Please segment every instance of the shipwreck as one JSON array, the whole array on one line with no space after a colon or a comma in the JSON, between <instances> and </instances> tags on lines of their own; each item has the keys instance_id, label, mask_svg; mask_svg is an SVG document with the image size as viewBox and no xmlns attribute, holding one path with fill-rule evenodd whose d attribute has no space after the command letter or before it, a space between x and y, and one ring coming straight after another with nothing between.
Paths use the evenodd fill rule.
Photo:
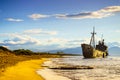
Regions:
<instances>
[{"instance_id":1,"label":"shipwreck","mask_svg":"<svg viewBox=\"0 0 120 80\"><path fill-rule=\"evenodd\" d=\"M95 44L95 33L96 35L95 30L93 26L93 32L91 33L92 35L90 40L90 44L84 44L86 43L81 44L82 50L82 51L84 58L92 58L103 57L104 58L108 56L108 48L104 43L104 39L102 39L97 43L99 44Z\"/></svg>"}]
</instances>

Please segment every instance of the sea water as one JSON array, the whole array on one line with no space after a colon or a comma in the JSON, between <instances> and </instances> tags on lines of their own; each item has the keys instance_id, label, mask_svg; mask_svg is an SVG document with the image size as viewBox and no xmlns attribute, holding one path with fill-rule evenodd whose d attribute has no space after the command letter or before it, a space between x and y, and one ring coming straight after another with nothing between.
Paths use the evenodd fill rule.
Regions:
<instances>
[{"instance_id":1,"label":"sea water","mask_svg":"<svg viewBox=\"0 0 120 80\"><path fill-rule=\"evenodd\" d=\"M75 66L75 65L84 66L82 65L87 66L91 66L95 68L93 69L73 69L71 70L69 69L70 70L66 69L68 70L63 69L65 70L61 69L48 69L57 74L58 75L64 77L66 77L66 79L62 79L61 80L67 80L67 79L72 80L120 80L120 57L117 57L109 56L106 58L101 58L89 59L85 59L81 56L67 56L63 58L52 58L51 61L47 62L49 63L45 62L47 63L43 64L49 67L57 66L58 67L60 65L67 64ZM56 78L58 79L59 80L61 79ZM49 75L49 72L48 73Z\"/></svg>"}]
</instances>

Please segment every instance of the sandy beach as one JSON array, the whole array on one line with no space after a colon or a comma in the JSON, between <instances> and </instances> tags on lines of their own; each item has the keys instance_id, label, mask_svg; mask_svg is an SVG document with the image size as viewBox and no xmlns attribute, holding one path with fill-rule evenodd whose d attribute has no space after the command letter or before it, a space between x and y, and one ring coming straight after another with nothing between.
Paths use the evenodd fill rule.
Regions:
<instances>
[{"instance_id":1,"label":"sandy beach","mask_svg":"<svg viewBox=\"0 0 120 80\"><path fill-rule=\"evenodd\" d=\"M41 76L37 74L36 70L38 69L42 69L44 67L41 67L42 63L47 60L45 59L38 59L36 60L31 60L20 62L14 66L6 68L2 75L1 77L0 75L0 80L44 80Z\"/></svg>"}]
</instances>

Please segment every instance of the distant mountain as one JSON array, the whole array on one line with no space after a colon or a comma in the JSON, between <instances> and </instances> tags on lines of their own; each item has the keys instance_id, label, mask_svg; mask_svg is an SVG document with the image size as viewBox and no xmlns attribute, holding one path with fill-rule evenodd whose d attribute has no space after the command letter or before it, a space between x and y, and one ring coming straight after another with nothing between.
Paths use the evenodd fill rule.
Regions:
<instances>
[{"instance_id":1,"label":"distant mountain","mask_svg":"<svg viewBox=\"0 0 120 80\"><path fill-rule=\"evenodd\" d=\"M73 54L82 54L82 50L81 47L77 47L73 48L68 48L61 50L54 50L48 51L53 53L60 52L65 52L63 53L70 54L68 53Z\"/></svg>"},{"instance_id":2,"label":"distant mountain","mask_svg":"<svg viewBox=\"0 0 120 80\"><path fill-rule=\"evenodd\" d=\"M107 43L109 47L120 47L120 43L118 42L111 42Z\"/></svg>"},{"instance_id":3,"label":"distant mountain","mask_svg":"<svg viewBox=\"0 0 120 80\"><path fill-rule=\"evenodd\" d=\"M61 51L67 54L71 53L72 54L82 54L82 50L81 47L77 47L73 48L68 48L61 50L56 50L48 51L54 53L55 53L59 51L60 52ZM112 47L108 49L109 55L115 56L119 55L120 57L120 47Z\"/></svg>"},{"instance_id":4,"label":"distant mountain","mask_svg":"<svg viewBox=\"0 0 120 80\"><path fill-rule=\"evenodd\" d=\"M110 55L117 55L115 56L119 55L120 57L120 47L119 47L115 46L117 47L112 47L108 49Z\"/></svg>"}]
</instances>

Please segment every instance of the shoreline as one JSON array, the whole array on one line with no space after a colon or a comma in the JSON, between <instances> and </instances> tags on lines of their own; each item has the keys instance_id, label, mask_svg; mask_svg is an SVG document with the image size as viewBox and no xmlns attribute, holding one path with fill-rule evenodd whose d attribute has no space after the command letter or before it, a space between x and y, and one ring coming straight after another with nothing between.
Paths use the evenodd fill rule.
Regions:
<instances>
[{"instance_id":1,"label":"shoreline","mask_svg":"<svg viewBox=\"0 0 120 80\"><path fill-rule=\"evenodd\" d=\"M42 64L49 59L45 58L41 58L43 59L35 59L34 61L34 59L26 61L24 61L20 62L13 66L9 67L6 68L4 72L2 72L2 76L0 76L0 80L44 80L44 78L40 75L36 73L36 70L41 69L43 69Z\"/></svg>"},{"instance_id":2,"label":"shoreline","mask_svg":"<svg viewBox=\"0 0 120 80\"><path fill-rule=\"evenodd\" d=\"M60 75L53 71L47 68L43 68L45 69L39 69L36 71L38 75L42 76L45 80L72 80L68 78ZM43 63L43 67L50 66L48 65L53 65L51 61L50 59L50 61L46 61Z\"/></svg>"},{"instance_id":3,"label":"shoreline","mask_svg":"<svg viewBox=\"0 0 120 80\"><path fill-rule=\"evenodd\" d=\"M59 75L51 70L46 68L42 69L40 69L36 71L36 72L46 80L72 80L68 78L63 76Z\"/></svg>"}]
</instances>

